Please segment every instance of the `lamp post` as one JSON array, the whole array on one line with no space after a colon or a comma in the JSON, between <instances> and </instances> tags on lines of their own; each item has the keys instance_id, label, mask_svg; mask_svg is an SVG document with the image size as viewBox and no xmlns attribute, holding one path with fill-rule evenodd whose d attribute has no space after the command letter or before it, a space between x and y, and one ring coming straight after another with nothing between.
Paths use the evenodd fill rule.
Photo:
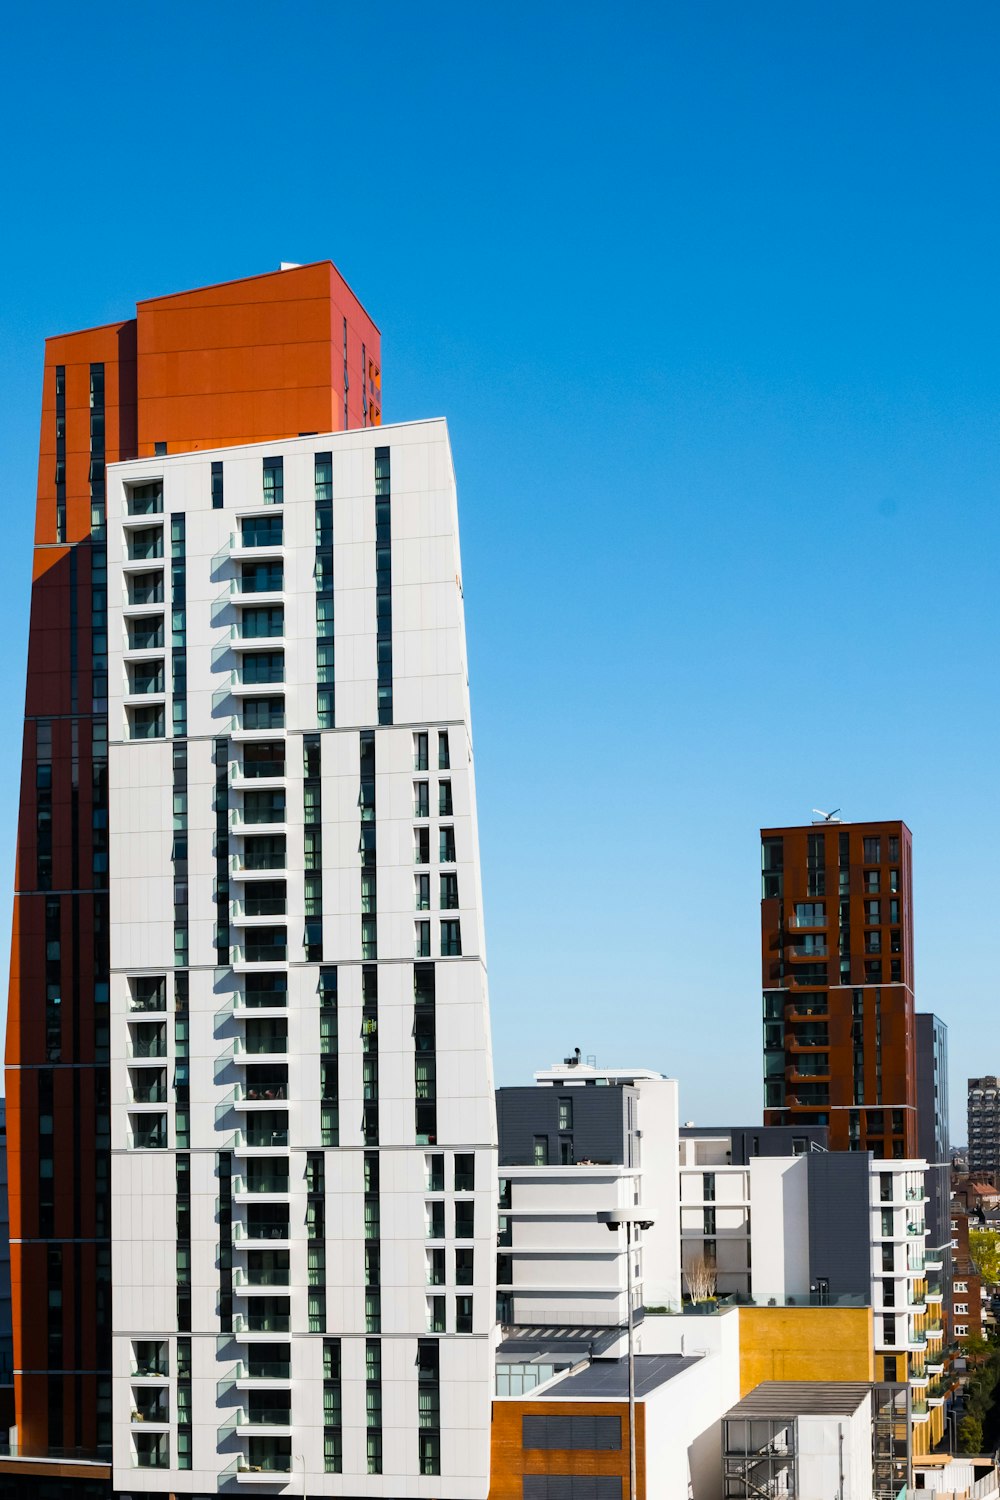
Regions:
<instances>
[{"instance_id":1,"label":"lamp post","mask_svg":"<svg viewBox=\"0 0 1000 1500\"><path fill-rule=\"evenodd\" d=\"M635 1380L634 1357L633 1294L633 1234L635 1230L649 1230L654 1222L640 1209L613 1211L598 1211L597 1218L613 1233L624 1227L625 1231L627 1271L626 1276L627 1302L628 1393L629 1422L629 1500L637 1500L635 1427Z\"/></svg>"}]
</instances>

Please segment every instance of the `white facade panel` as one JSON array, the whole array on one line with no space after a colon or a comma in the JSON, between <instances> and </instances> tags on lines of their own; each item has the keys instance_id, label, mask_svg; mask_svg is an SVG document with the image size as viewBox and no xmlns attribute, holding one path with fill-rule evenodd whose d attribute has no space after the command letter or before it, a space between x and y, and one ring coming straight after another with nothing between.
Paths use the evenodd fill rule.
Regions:
<instances>
[{"instance_id":1,"label":"white facade panel","mask_svg":"<svg viewBox=\"0 0 1000 1500\"><path fill-rule=\"evenodd\" d=\"M445 424L432 422L116 464L108 472L114 1368L114 1487L127 1492L342 1494L473 1500L488 1493L496 1231L496 1140L455 489ZM132 486L162 485L162 555L138 592L123 556ZM138 630L147 641L160 632L161 691L139 692L125 655ZM264 505L263 467L281 460L280 505ZM224 465L224 507L212 509L211 463ZM427 807L415 806L414 782L426 784Z\"/></svg>"}]
</instances>

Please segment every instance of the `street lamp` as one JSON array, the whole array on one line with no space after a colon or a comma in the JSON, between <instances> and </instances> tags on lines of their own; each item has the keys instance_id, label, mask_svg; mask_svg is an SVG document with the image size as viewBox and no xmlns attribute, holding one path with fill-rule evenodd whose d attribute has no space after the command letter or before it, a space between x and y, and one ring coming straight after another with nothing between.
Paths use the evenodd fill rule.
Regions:
<instances>
[{"instance_id":1,"label":"street lamp","mask_svg":"<svg viewBox=\"0 0 1000 1500\"><path fill-rule=\"evenodd\" d=\"M629 1453L630 1479L629 1500L637 1500L636 1468L634 1344L633 1313L633 1271L632 1248L634 1231L650 1229L654 1221L640 1209L616 1211L597 1211L597 1221L605 1224L609 1231L616 1232L624 1226L626 1239L627 1282L628 1403L629 1407Z\"/></svg>"}]
</instances>

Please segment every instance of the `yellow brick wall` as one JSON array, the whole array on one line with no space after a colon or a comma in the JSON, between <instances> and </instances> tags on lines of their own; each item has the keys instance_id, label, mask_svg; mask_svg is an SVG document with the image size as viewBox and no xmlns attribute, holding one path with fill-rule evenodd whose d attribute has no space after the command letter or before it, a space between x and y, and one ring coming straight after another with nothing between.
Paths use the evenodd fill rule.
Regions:
<instances>
[{"instance_id":1,"label":"yellow brick wall","mask_svg":"<svg viewBox=\"0 0 1000 1500\"><path fill-rule=\"evenodd\" d=\"M762 1381L871 1381L875 1379L872 1312L870 1308L814 1307L741 1307L739 1311L740 1327L740 1388L742 1397Z\"/></svg>"}]
</instances>

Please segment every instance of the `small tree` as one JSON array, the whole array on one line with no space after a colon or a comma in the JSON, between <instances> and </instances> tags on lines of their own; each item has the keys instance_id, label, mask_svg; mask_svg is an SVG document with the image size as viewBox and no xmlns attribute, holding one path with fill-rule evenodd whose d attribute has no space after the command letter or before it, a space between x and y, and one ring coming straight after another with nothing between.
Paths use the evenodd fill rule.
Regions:
<instances>
[{"instance_id":1,"label":"small tree","mask_svg":"<svg viewBox=\"0 0 1000 1500\"><path fill-rule=\"evenodd\" d=\"M977 1364L986 1358L990 1351L990 1347L986 1339L977 1334L969 1334L960 1340L961 1351L970 1364Z\"/></svg>"},{"instance_id":2,"label":"small tree","mask_svg":"<svg viewBox=\"0 0 1000 1500\"><path fill-rule=\"evenodd\" d=\"M684 1275L691 1300L696 1303L708 1300L715 1295L717 1284L717 1273L714 1261L708 1260L702 1253L691 1257L684 1269Z\"/></svg>"},{"instance_id":3,"label":"small tree","mask_svg":"<svg viewBox=\"0 0 1000 1500\"><path fill-rule=\"evenodd\" d=\"M970 1454L977 1454L982 1452L983 1437L983 1427L982 1422L979 1418L972 1415L965 1415L958 1425L958 1446L963 1453Z\"/></svg>"},{"instance_id":4,"label":"small tree","mask_svg":"<svg viewBox=\"0 0 1000 1500\"><path fill-rule=\"evenodd\" d=\"M970 1254L984 1282L991 1285L1000 1282L1000 1235L997 1231L983 1228L969 1229L969 1244Z\"/></svg>"}]
</instances>

